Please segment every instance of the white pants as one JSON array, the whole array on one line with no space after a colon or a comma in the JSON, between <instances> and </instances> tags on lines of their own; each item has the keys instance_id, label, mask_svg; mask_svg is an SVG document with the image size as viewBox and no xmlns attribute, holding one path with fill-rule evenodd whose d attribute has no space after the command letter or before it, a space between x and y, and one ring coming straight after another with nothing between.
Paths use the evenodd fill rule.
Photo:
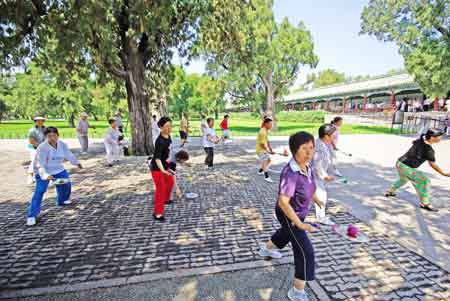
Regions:
<instances>
[{"instance_id":1,"label":"white pants","mask_svg":"<svg viewBox=\"0 0 450 301\"><path fill-rule=\"evenodd\" d=\"M317 186L316 190L316 194L319 199L323 204L323 206L321 209L316 203L315 205L316 219L319 220L325 218L326 214L325 209L326 209L327 197L328 197L325 182L321 180L316 180L316 186Z\"/></svg>"},{"instance_id":2,"label":"white pants","mask_svg":"<svg viewBox=\"0 0 450 301\"><path fill-rule=\"evenodd\" d=\"M36 154L36 149L32 148L33 147L28 147L27 149L29 152L30 159L30 163L28 169L28 173L33 175L34 169L33 167Z\"/></svg>"},{"instance_id":3,"label":"white pants","mask_svg":"<svg viewBox=\"0 0 450 301\"><path fill-rule=\"evenodd\" d=\"M88 136L81 136L79 135L77 136L81 147L81 151L83 152L87 152L88 150Z\"/></svg>"},{"instance_id":4,"label":"white pants","mask_svg":"<svg viewBox=\"0 0 450 301\"><path fill-rule=\"evenodd\" d=\"M108 164L112 164L115 160L118 160L119 152L120 154L120 149L119 145L105 143L106 155L106 160Z\"/></svg>"}]
</instances>

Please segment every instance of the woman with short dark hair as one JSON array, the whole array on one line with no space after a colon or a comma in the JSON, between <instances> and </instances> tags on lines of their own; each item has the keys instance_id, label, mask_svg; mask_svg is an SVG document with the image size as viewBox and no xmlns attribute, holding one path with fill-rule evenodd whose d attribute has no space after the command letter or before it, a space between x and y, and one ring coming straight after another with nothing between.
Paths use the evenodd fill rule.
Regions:
<instances>
[{"instance_id":1,"label":"woman with short dark hair","mask_svg":"<svg viewBox=\"0 0 450 301\"><path fill-rule=\"evenodd\" d=\"M170 202L171 193L174 185L174 179L173 174L169 170L169 163L168 161L172 142L170 134L172 129L171 124L171 119L167 117L163 117L157 122L161 132L155 142L155 150L150 165L151 172L155 187L154 198L154 211L153 215L154 219L161 222L165 221L164 213L165 209L165 204Z\"/></svg>"},{"instance_id":2,"label":"woman with short dark hair","mask_svg":"<svg viewBox=\"0 0 450 301\"><path fill-rule=\"evenodd\" d=\"M281 253L274 249L282 249L290 242L294 253L295 275L293 286L288 292L288 298L292 301L308 300L305 290L306 281L312 281L315 277L315 265L314 250L306 232L314 232L315 228L311 224L303 223L309 211L310 203L314 202L322 207L323 205L315 194L316 190L316 184L312 169L309 164L313 157L315 148L313 136L306 132L299 132L289 137L289 146L293 157L289 163L284 167L281 173L280 178L278 197L275 210L277 218L281 226L272 236L266 244L262 245L258 255L265 257L276 258L278 259L282 257Z\"/></svg>"},{"instance_id":3,"label":"woman with short dark hair","mask_svg":"<svg viewBox=\"0 0 450 301\"><path fill-rule=\"evenodd\" d=\"M429 129L426 133L421 135L419 139L415 140L412 147L402 156L398 160L396 166L398 172L399 178L390 188L385 194L386 197L392 197L396 196L395 192L409 181L412 183L420 199L420 208L430 211L437 211L439 210L432 207L430 201L430 180L423 172L417 169L419 167L426 161L428 161L429 165L436 171L443 176L450 177L450 172L446 173L435 163L435 153L432 147L432 144L439 143L444 133L442 131L435 129Z\"/></svg>"},{"instance_id":4,"label":"woman with short dark hair","mask_svg":"<svg viewBox=\"0 0 450 301\"><path fill-rule=\"evenodd\" d=\"M57 197L56 199L58 207L71 204L70 198L71 192L71 185L68 173L63 164L66 159L73 165L77 166L81 169L82 167L67 145L59 139L59 134L57 128L53 127L48 127L45 131L45 141L39 145L36 151L36 157L34 161L34 170L36 183L36 187L28 211L27 225L31 226L36 224L36 219L40 211L42 202L44 195L48 188L49 182L55 180Z\"/></svg>"}]
</instances>

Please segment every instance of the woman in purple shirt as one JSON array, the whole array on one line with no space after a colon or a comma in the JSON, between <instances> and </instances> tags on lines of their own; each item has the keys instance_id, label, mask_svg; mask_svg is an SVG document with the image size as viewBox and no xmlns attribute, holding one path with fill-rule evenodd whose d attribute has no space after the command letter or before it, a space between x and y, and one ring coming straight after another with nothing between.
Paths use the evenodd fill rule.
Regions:
<instances>
[{"instance_id":1,"label":"woman in purple shirt","mask_svg":"<svg viewBox=\"0 0 450 301\"><path fill-rule=\"evenodd\" d=\"M306 281L314 280L314 250L306 232L314 232L315 228L310 224L304 223L312 200L322 208L322 203L315 194L316 186L312 170L308 163L313 159L314 151L314 138L311 134L304 132L298 132L290 137L289 141L289 145L293 158L283 169L281 173L280 180L278 198L275 210L277 218L281 226L272 236L266 244L262 245L258 255L265 257L269 257L279 259L283 255L275 249L283 249L290 241L294 253L295 275L293 286L288 292L288 298L292 301L309 300L304 290Z\"/></svg>"}]
</instances>

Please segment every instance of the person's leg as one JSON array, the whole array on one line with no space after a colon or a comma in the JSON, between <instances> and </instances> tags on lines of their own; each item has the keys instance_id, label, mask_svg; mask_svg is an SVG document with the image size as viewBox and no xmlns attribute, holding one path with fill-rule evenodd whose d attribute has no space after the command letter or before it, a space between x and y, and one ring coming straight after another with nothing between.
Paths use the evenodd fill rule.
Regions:
<instances>
[{"instance_id":1,"label":"person's leg","mask_svg":"<svg viewBox=\"0 0 450 301\"><path fill-rule=\"evenodd\" d=\"M399 162L397 162L396 166L398 174L398 180L393 183L387 192L387 194L395 194L396 190L397 190L403 186L408 182L408 176L411 172L409 167Z\"/></svg>"},{"instance_id":2,"label":"person's leg","mask_svg":"<svg viewBox=\"0 0 450 301\"><path fill-rule=\"evenodd\" d=\"M112 165L113 162L112 147L110 144L106 143L105 142L106 157L106 161L108 165Z\"/></svg>"},{"instance_id":3,"label":"person's leg","mask_svg":"<svg viewBox=\"0 0 450 301\"><path fill-rule=\"evenodd\" d=\"M57 196L56 201L57 199L57 205L60 206L64 205L64 202L68 201L70 199L71 191L71 183L70 182L60 185L56 185L56 192ZM65 170L53 176L56 179L69 179L69 175L67 171Z\"/></svg>"},{"instance_id":4,"label":"person's leg","mask_svg":"<svg viewBox=\"0 0 450 301\"><path fill-rule=\"evenodd\" d=\"M36 187L32 197L30 205L28 211L28 217L37 217L40 212L41 206L42 201L45 193L47 190L49 181L48 180L44 180L38 175L36 175L35 178L36 183Z\"/></svg>"},{"instance_id":5,"label":"person's leg","mask_svg":"<svg viewBox=\"0 0 450 301\"><path fill-rule=\"evenodd\" d=\"M315 276L315 263L314 250L312 245L305 231L293 226L287 221L287 217L285 217L287 223L288 231L290 235L290 240L294 254L295 276L293 283L293 288L289 291L288 295L291 299L292 296L303 295L305 294L304 288L305 288L306 281L310 281L314 280Z\"/></svg>"},{"instance_id":6,"label":"person's leg","mask_svg":"<svg viewBox=\"0 0 450 301\"><path fill-rule=\"evenodd\" d=\"M204 163L207 167L208 165L208 158L209 154L208 149L207 147L204 147L205 154L205 158Z\"/></svg>"},{"instance_id":7,"label":"person's leg","mask_svg":"<svg viewBox=\"0 0 450 301\"><path fill-rule=\"evenodd\" d=\"M164 179L165 185L164 184L165 190L165 199L164 203L167 203L171 201L172 191L174 187L174 177L176 176L168 175L164 175Z\"/></svg>"},{"instance_id":8,"label":"person's leg","mask_svg":"<svg viewBox=\"0 0 450 301\"><path fill-rule=\"evenodd\" d=\"M87 152L88 150L88 136L83 136L83 152Z\"/></svg>"},{"instance_id":9,"label":"person's leg","mask_svg":"<svg viewBox=\"0 0 450 301\"><path fill-rule=\"evenodd\" d=\"M430 185L431 183L429 179L422 171L416 170L416 172L408 177L408 179L412 182L415 189L419 197L420 201L421 204L426 206L431 204L430 203Z\"/></svg>"},{"instance_id":10,"label":"person's leg","mask_svg":"<svg viewBox=\"0 0 450 301\"><path fill-rule=\"evenodd\" d=\"M77 135L78 140L80 145L80 149L82 153L84 150L84 144L83 137L79 135Z\"/></svg>"},{"instance_id":11,"label":"person's leg","mask_svg":"<svg viewBox=\"0 0 450 301\"><path fill-rule=\"evenodd\" d=\"M270 240L268 240L265 244L260 246L259 255L263 257L269 257L277 259L281 258L282 256L277 249L282 249L289 243L290 239L289 233L287 231L287 227L284 218L282 218L283 214L278 206L275 211L277 218L280 223L281 227L272 235Z\"/></svg>"},{"instance_id":12,"label":"person's leg","mask_svg":"<svg viewBox=\"0 0 450 301\"><path fill-rule=\"evenodd\" d=\"M214 148L212 148L214 147L210 148L210 167L213 167L214 163Z\"/></svg>"},{"instance_id":13,"label":"person's leg","mask_svg":"<svg viewBox=\"0 0 450 301\"><path fill-rule=\"evenodd\" d=\"M162 172L158 171L152 171L152 176L155 187L154 198L154 214L159 217L163 215L164 213L165 193L164 180L164 175Z\"/></svg>"}]
</instances>

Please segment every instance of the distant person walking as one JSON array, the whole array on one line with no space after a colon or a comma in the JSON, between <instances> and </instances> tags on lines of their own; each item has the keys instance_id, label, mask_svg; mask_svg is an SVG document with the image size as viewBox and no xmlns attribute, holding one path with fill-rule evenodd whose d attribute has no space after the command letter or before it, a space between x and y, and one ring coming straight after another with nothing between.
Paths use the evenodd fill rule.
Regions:
<instances>
[{"instance_id":1,"label":"distant person walking","mask_svg":"<svg viewBox=\"0 0 450 301\"><path fill-rule=\"evenodd\" d=\"M114 162L118 161L118 157L120 153L120 147L121 141L120 143L119 137L121 136L121 132L118 129L117 121L114 117L108 120L110 126L107 130L105 135L104 142L106 153L106 159L107 165L108 167L112 167Z\"/></svg>"},{"instance_id":2,"label":"distant person walking","mask_svg":"<svg viewBox=\"0 0 450 301\"><path fill-rule=\"evenodd\" d=\"M327 144L330 148L332 157L332 163L334 170L334 172L337 176L342 177L342 176L341 172L337 169L337 157L338 145L340 133L340 128L343 124L343 118L339 116L337 116L331 121L331 125L335 128L335 130L332 135L332 140Z\"/></svg>"},{"instance_id":3,"label":"distant person walking","mask_svg":"<svg viewBox=\"0 0 450 301\"><path fill-rule=\"evenodd\" d=\"M220 122L220 127L222 131L222 136L225 142L230 138L229 120L229 116L230 115L226 114L223 119L221 123Z\"/></svg>"},{"instance_id":4,"label":"distant person walking","mask_svg":"<svg viewBox=\"0 0 450 301\"><path fill-rule=\"evenodd\" d=\"M214 162L214 150L215 144L219 143L221 139L217 136L215 131L214 128L214 119L212 118L207 118L206 123L207 121L207 128L204 129L203 140L203 146L206 154L205 161L206 168L211 169L213 168Z\"/></svg>"},{"instance_id":5,"label":"distant person walking","mask_svg":"<svg viewBox=\"0 0 450 301\"><path fill-rule=\"evenodd\" d=\"M34 167L36 186L28 211L27 225L31 226L36 224L36 219L39 214L43 197L47 190L50 181L61 179L62 183L56 183L56 188L57 196L56 200L58 206L68 205L71 204L70 198L71 192L71 185L68 173L63 164L66 159L73 165L81 169L82 166L72 153L67 145L59 139L59 134L57 128L53 127L48 127L45 131L46 140L38 146L36 153L36 158L34 161Z\"/></svg>"},{"instance_id":6,"label":"distant person walking","mask_svg":"<svg viewBox=\"0 0 450 301\"><path fill-rule=\"evenodd\" d=\"M34 123L33 127L29 129L28 134L28 142L27 149L29 153L30 161L29 168L28 166L28 171L27 184L31 184L35 181L33 164L38 146L45 141L45 130L46 128L44 124L46 119L40 116L37 116L33 118Z\"/></svg>"},{"instance_id":7,"label":"distant person walking","mask_svg":"<svg viewBox=\"0 0 450 301\"><path fill-rule=\"evenodd\" d=\"M272 123L272 119L269 117L264 117L261 127L256 139L256 153L261 163L260 169L258 171L258 175L264 175L264 180L271 183L274 181L270 177L268 172L271 162L271 155L275 154L268 139L269 132L272 128L273 124Z\"/></svg>"},{"instance_id":8,"label":"distant person walking","mask_svg":"<svg viewBox=\"0 0 450 301\"><path fill-rule=\"evenodd\" d=\"M156 140L160 134L160 129L158 125L157 115L153 115L152 118L152 122L151 126L152 132L152 136L153 144L155 145Z\"/></svg>"},{"instance_id":9,"label":"distant person walking","mask_svg":"<svg viewBox=\"0 0 450 301\"><path fill-rule=\"evenodd\" d=\"M439 211L430 205L430 187L431 183L428 177L423 172L417 169L427 160L430 167L443 176L450 177L450 172L446 173L435 163L435 153L432 147L432 145L440 142L443 134L442 131L434 129L429 129L426 133L421 135L420 138L414 141L412 147L402 156L398 160L396 166L398 172L399 178L384 195L387 197L392 197L397 196L395 192L409 181L412 183L419 197L420 203L420 208L430 211Z\"/></svg>"},{"instance_id":10,"label":"distant person walking","mask_svg":"<svg viewBox=\"0 0 450 301\"><path fill-rule=\"evenodd\" d=\"M88 118L88 114L84 112L80 114L80 119L78 124L76 128L78 140L79 140L81 148L81 154L87 154L89 141L88 140L88 130L90 127L93 128L89 123L87 119Z\"/></svg>"},{"instance_id":11,"label":"distant person walking","mask_svg":"<svg viewBox=\"0 0 450 301\"><path fill-rule=\"evenodd\" d=\"M183 147L184 145L187 141L188 137L189 127L187 115L188 114L184 113L182 114L182 118L180 122L180 129L179 131L181 143L180 147Z\"/></svg>"},{"instance_id":12,"label":"distant person walking","mask_svg":"<svg viewBox=\"0 0 450 301\"><path fill-rule=\"evenodd\" d=\"M115 113L114 118L115 118L117 127L121 134L122 132L123 134L123 122L122 120L123 118L121 109L117 109L119 110Z\"/></svg>"}]
</instances>

